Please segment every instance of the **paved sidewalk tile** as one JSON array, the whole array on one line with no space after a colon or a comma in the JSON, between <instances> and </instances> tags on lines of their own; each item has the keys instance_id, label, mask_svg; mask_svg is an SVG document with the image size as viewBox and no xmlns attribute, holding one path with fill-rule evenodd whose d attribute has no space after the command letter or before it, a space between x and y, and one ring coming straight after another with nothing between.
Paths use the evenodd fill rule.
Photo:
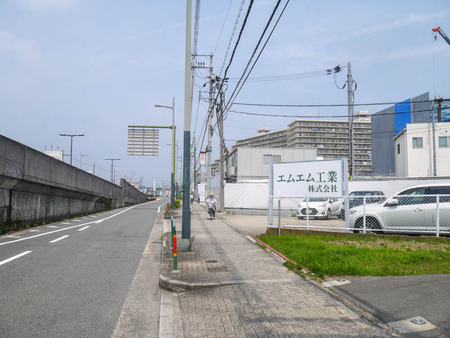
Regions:
<instances>
[{"instance_id":1,"label":"paved sidewalk tile","mask_svg":"<svg viewBox=\"0 0 450 338\"><path fill-rule=\"evenodd\" d=\"M390 335L361 318L319 288L287 269L269 253L249 241L244 234L237 231L219 219L209 220L203 206L194 203L191 220L191 231L193 239L191 252L178 254L178 268L181 272L171 277L182 282L202 284L217 283L221 286L197 289L178 293L176 314L180 317L173 320L181 322L182 336L187 337L386 337ZM181 221L176 228L181 231Z\"/></svg>"}]
</instances>

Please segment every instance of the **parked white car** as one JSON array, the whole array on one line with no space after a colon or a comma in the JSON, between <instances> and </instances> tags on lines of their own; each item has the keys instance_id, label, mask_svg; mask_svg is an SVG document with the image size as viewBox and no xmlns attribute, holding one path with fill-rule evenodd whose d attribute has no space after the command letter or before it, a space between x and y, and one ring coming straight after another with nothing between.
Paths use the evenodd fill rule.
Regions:
<instances>
[{"instance_id":1,"label":"parked white car","mask_svg":"<svg viewBox=\"0 0 450 338\"><path fill-rule=\"evenodd\" d=\"M416 233L436 231L437 209L437 200L436 195L439 195L439 229L443 232L450 232L450 185L440 184L434 185L424 185L412 187L401 191L385 201L378 203L366 205L365 210L366 228L379 230L375 232L391 232ZM359 232L363 228L364 220L364 206L358 206L349 210L349 227L355 229L354 232Z\"/></svg>"},{"instance_id":2,"label":"parked white car","mask_svg":"<svg viewBox=\"0 0 450 338\"><path fill-rule=\"evenodd\" d=\"M329 219L333 216L339 216L341 211L341 206L342 202L338 198L330 197L309 197L307 203L307 199L304 199L298 206L296 213L298 218L301 219L306 218L307 214L310 218L324 218Z\"/></svg>"}]
</instances>

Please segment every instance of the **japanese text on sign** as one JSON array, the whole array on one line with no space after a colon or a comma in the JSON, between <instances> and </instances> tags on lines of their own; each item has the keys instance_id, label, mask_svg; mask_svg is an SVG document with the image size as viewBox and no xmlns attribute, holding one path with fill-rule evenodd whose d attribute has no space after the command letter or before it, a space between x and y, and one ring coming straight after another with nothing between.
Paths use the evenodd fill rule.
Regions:
<instances>
[{"instance_id":1,"label":"japanese text on sign","mask_svg":"<svg viewBox=\"0 0 450 338\"><path fill-rule=\"evenodd\" d=\"M311 161L283 163L273 164L273 174L272 179L274 196L281 196L286 197L297 196L328 195L337 195L342 194L343 181L342 168L342 164L341 160L334 160L332 161Z\"/></svg>"}]
</instances>

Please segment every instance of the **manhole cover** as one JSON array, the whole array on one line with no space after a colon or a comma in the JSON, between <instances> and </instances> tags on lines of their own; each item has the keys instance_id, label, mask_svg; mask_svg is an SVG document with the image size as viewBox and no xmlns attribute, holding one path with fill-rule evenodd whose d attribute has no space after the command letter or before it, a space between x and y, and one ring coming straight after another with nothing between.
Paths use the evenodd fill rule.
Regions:
<instances>
[{"instance_id":1,"label":"manhole cover","mask_svg":"<svg viewBox=\"0 0 450 338\"><path fill-rule=\"evenodd\" d=\"M415 318L411 319L411 322L418 325L422 325L426 324L426 321L420 318Z\"/></svg>"},{"instance_id":2,"label":"manhole cover","mask_svg":"<svg viewBox=\"0 0 450 338\"><path fill-rule=\"evenodd\" d=\"M215 273L218 272L226 272L227 270L228 269L224 266L218 266L214 267L207 267L208 271L211 272Z\"/></svg>"},{"instance_id":3,"label":"manhole cover","mask_svg":"<svg viewBox=\"0 0 450 338\"><path fill-rule=\"evenodd\" d=\"M219 261L215 260L207 260L206 263L216 263Z\"/></svg>"}]
</instances>

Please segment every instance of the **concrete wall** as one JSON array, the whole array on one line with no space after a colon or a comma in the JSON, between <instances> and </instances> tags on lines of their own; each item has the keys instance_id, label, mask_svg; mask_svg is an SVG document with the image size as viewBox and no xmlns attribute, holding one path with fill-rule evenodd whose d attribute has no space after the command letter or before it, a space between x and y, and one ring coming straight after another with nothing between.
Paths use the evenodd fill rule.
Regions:
<instances>
[{"instance_id":1,"label":"concrete wall","mask_svg":"<svg viewBox=\"0 0 450 338\"><path fill-rule=\"evenodd\" d=\"M124 179L122 177L121 181L122 193L122 205L124 206L133 205L133 204L145 202L147 200L147 196L138 190L128 182Z\"/></svg>"},{"instance_id":2,"label":"concrete wall","mask_svg":"<svg viewBox=\"0 0 450 338\"><path fill-rule=\"evenodd\" d=\"M146 196L127 183L122 187L60 161L33 149L0 135L0 223L15 222L19 221L24 224L53 221L71 216L94 212L106 209L124 206L145 201Z\"/></svg>"}]
</instances>

